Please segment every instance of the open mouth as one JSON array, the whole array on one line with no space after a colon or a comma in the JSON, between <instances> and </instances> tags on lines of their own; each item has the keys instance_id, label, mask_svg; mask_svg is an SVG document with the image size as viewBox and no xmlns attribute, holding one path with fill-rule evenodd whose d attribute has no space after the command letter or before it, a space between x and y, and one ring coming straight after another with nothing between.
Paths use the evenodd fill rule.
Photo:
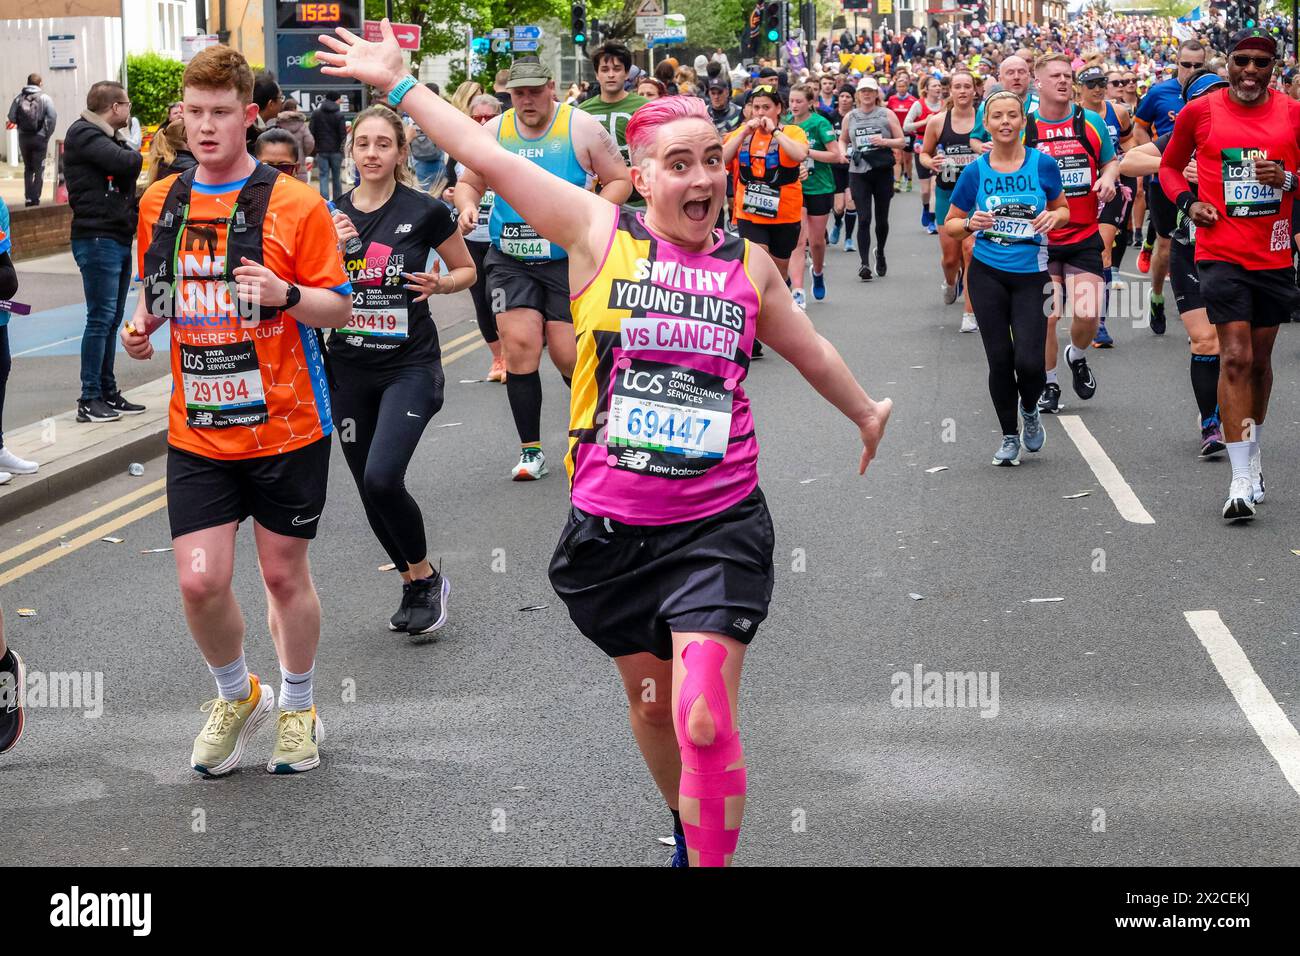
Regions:
<instances>
[{"instance_id":1,"label":"open mouth","mask_svg":"<svg viewBox=\"0 0 1300 956\"><path fill-rule=\"evenodd\" d=\"M710 203L708 200L692 200L685 203L684 207L684 212L689 219L695 222L702 222L707 221Z\"/></svg>"}]
</instances>

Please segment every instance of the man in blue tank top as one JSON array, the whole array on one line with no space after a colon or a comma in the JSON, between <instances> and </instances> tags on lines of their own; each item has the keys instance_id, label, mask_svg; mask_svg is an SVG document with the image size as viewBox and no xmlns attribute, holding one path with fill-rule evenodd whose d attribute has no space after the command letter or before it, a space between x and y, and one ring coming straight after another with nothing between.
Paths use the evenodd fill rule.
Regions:
<instances>
[{"instance_id":1,"label":"man in blue tank top","mask_svg":"<svg viewBox=\"0 0 1300 956\"><path fill-rule=\"evenodd\" d=\"M488 223L491 242L485 261L488 302L496 315L507 373L505 386L522 447L519 462L512 470L513 480L535 480L548 474L540 440L542 391L539 368L543 343L567 383L572 376L576 352L569 301L568 265L565 250L543 238L498 194ZM631 195L631 180L618 145L598 118L556 101L554 80L548 67L532 58L514 62L506 85L514 106L484 126L503 147L522 156L563 180L585 188L593 179L602 184L599 195L618 206ZM482 191L493 186L468 167L456 190L462 232L468 233L477 226Z\"/></svg>"}]
</instances>

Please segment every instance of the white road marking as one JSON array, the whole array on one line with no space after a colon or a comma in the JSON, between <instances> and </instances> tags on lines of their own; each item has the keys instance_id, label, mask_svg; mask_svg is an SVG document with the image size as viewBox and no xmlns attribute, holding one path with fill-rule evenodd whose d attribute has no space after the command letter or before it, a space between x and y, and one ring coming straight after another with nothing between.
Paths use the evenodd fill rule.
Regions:
<instances>
[{"instance_id":1,"label":"white road marking","mask_svg":"<svg viewBox=\"0 0 1300 956\"><path fill-rule=\"evenodd\" d=\"M1245 654L1216 610L1184 611L1185 619L1209 654L1216 668L1257 734L1278 764L1289 784L1300 794L1300 735L1262 682Z\"/></svg>"},{"instance_id":2,"label":"white road marking","mask_svg":"<svg viewBox=\"0 0 1300 956\"><path fill-rule=\"evenodd\" d=\"M1058 421L1072 440L1100 483L1110 496L1120 515L1127 521L1138 524L1155 524L1154 520L1144 507L1122 475L1080 418L1072 415L1058 415Z\"/></svg>"}]
</instances>

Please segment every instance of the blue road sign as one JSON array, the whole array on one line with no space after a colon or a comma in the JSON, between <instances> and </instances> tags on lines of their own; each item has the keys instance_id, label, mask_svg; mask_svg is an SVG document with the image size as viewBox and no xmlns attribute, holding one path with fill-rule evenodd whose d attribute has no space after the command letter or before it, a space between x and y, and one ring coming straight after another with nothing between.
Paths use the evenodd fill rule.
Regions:
<instances>
[{"instance_id":1,"label":"blue road sign","mask_svg":"<svg viewBox=\"0 0 1300 956\"><path fill-rule=\"evenodd\" d=\"M520 39L516 38L512 44L514 52L537 52L539 45L539 41L535 39Z\"/></svg>"},{"instance_id":2,"label":"blue road sign","mask_svg":"<svg viewBox=\"0 0 1300 956\"><path fill-rule=\"evenodd\" d=\"M535 25L528 25L524 26L515 26L513 34L515 39L520 39L535 40L540 39L541 35L540 27Z\"/></svg>"}]
</instances>

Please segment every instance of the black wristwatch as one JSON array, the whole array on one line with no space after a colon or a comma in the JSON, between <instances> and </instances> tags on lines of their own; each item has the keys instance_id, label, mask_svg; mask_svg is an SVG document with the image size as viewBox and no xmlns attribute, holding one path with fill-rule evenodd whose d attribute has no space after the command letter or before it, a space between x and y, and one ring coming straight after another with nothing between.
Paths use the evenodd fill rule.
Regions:
<instances>
[{"instance_id":1,"label":"black wristwatch","mask_svg":"<svg viewBox=\"0 0 1300 956\"><path fill-rule=\"evenodd\" d=\"M295 285L289 283L286 293L286 301L282 308L287 309L291 309L295 307L299 304L301 297L301 290Z\"/></svg>"}]
</instances>

